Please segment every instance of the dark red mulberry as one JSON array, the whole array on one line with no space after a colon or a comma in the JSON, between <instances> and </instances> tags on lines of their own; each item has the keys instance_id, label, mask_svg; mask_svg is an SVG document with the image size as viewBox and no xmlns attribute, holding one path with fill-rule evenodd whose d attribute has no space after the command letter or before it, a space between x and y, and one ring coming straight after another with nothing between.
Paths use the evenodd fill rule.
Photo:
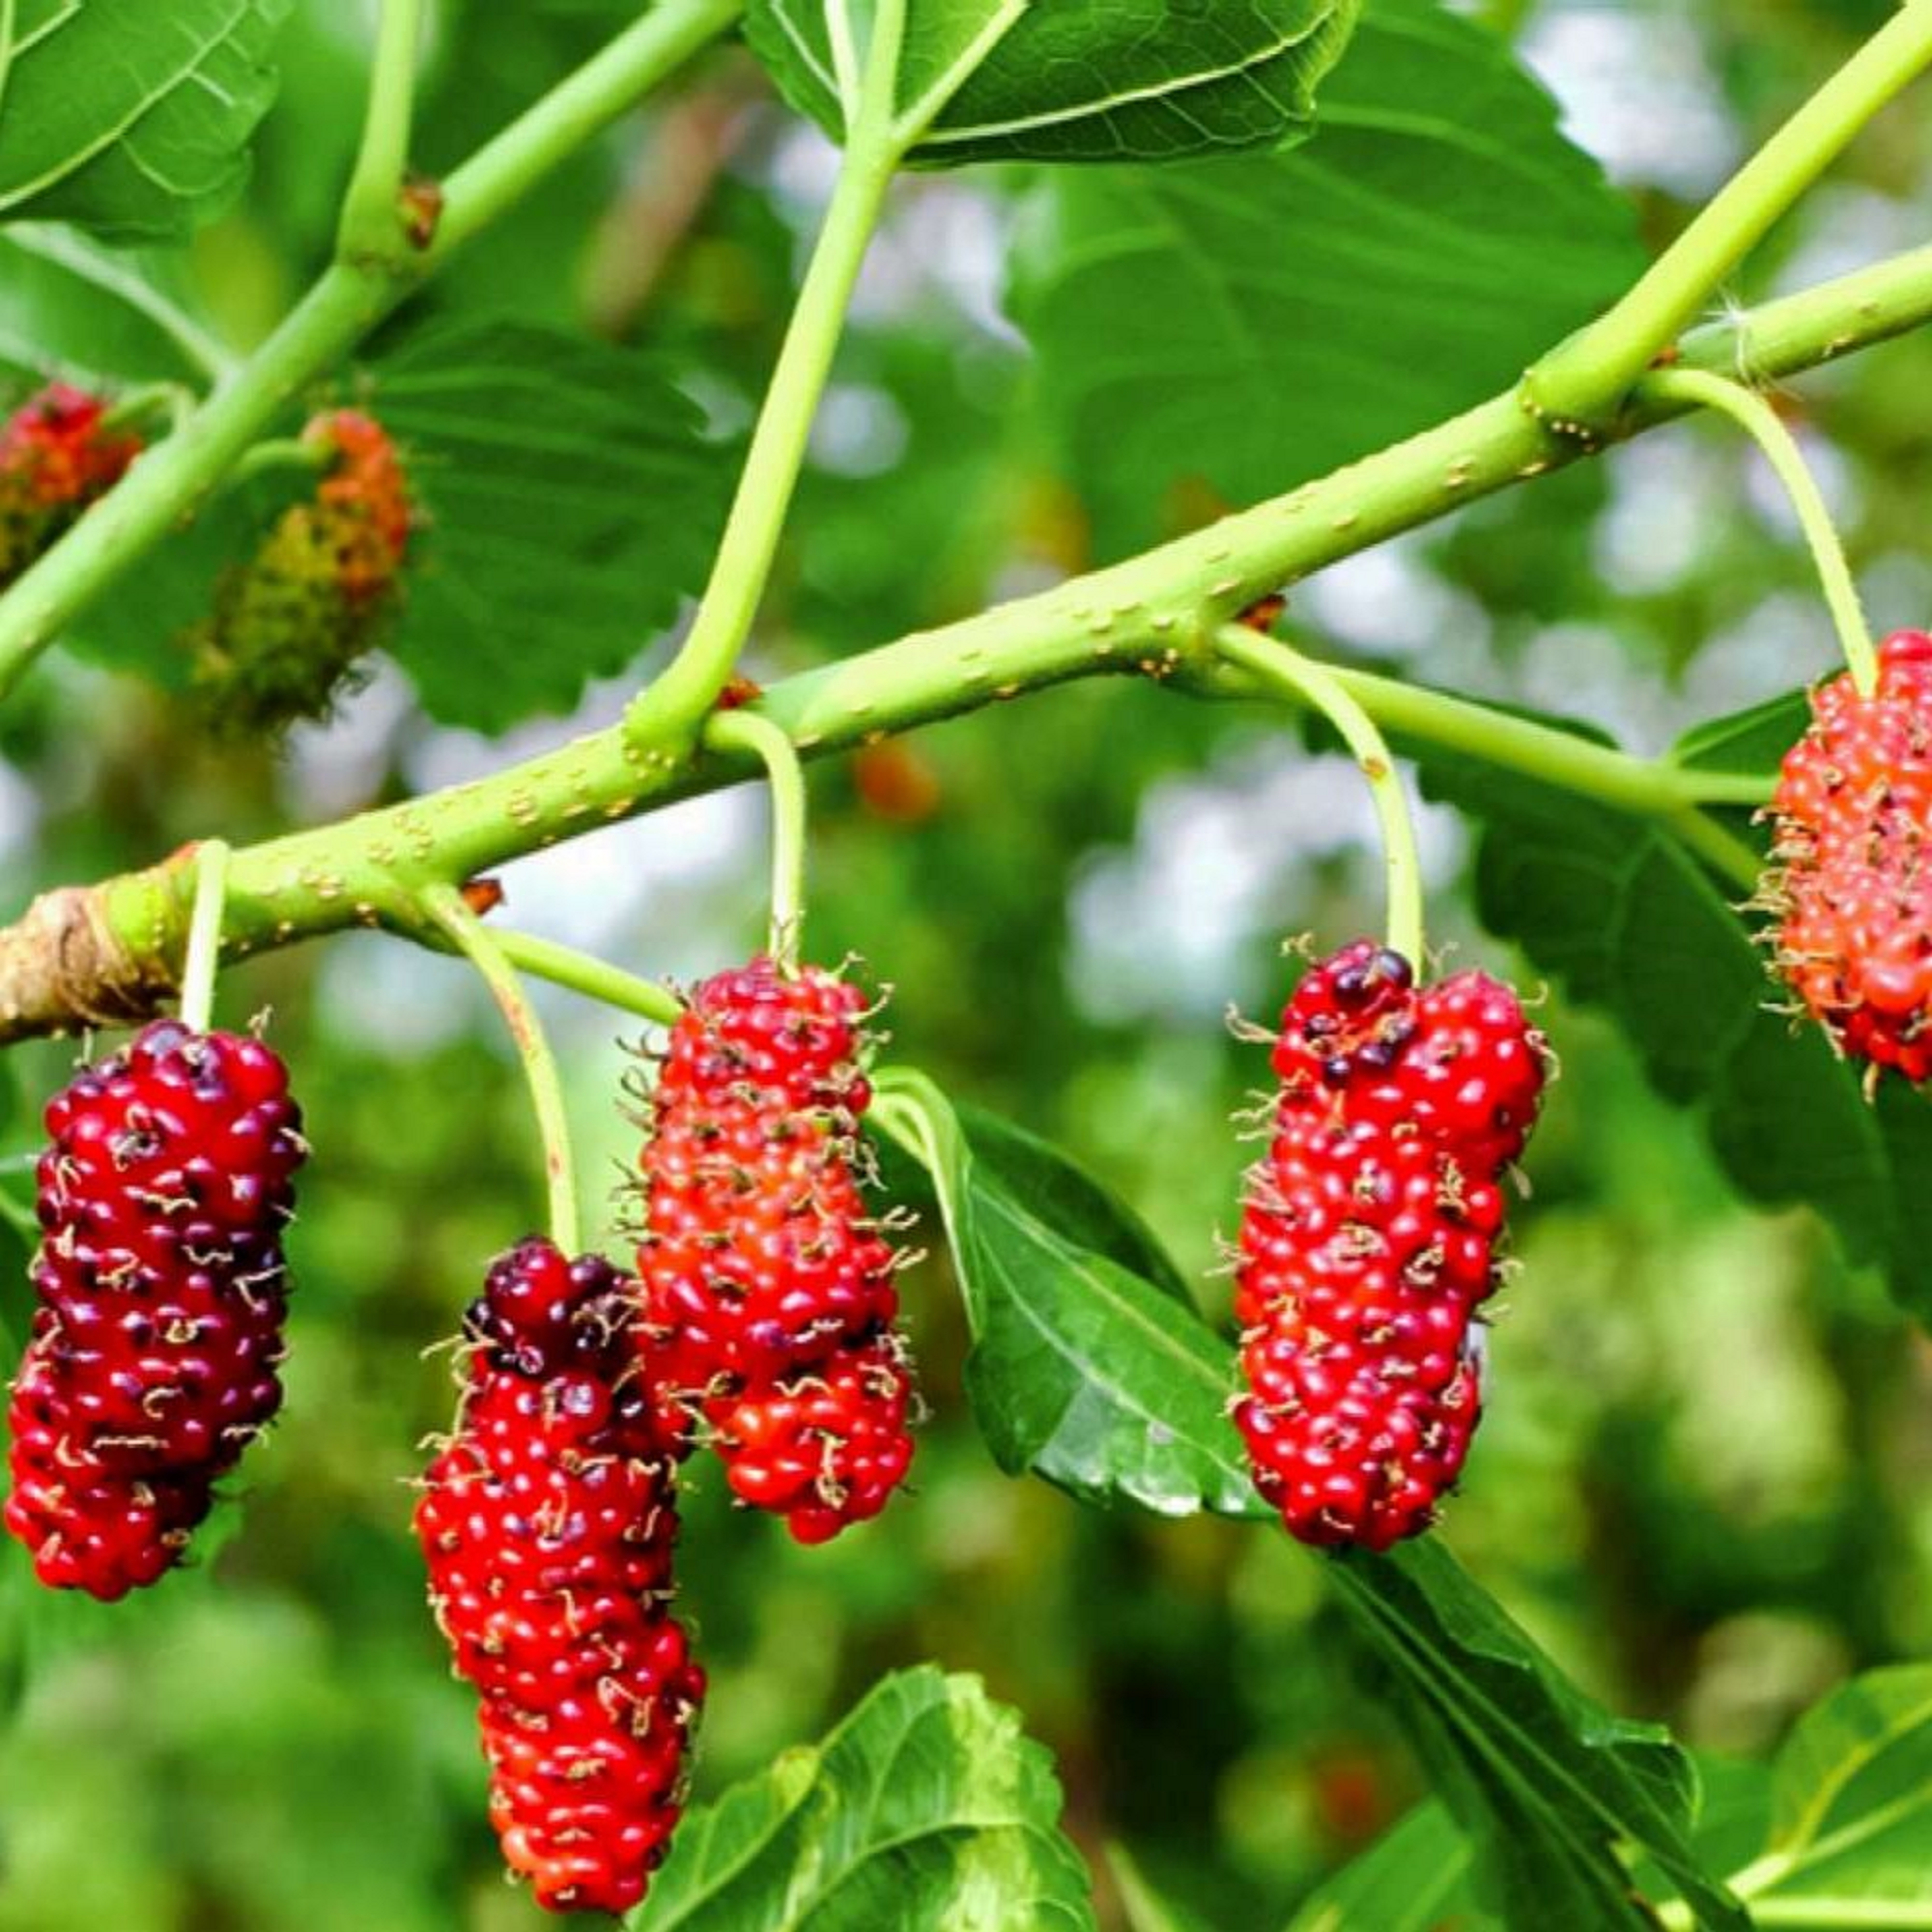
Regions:
<instances>
[{"instance_id":1,"label":"dark red mulberry","mask_svg":"<svg viewBox=\"0 0 1932 1932\"><path fill-rule=\"evenodd\" d=\"M1247 1391L1235 1409L1261 1491L1302 1541L1384 1548L1426 1527L1461 1469L1481 1407L1480 1351L1471 1320L1496 1283L1504 1168L1520 1153L1547 1077L1547 1052L1509 987L1472 971L1418 990L1406 959L1363 940L1309 969L1288 1006L1272 1061L1280 1079L1268 1156L1253 1170L1240 1236L1236 1295Z\"/></svg>"},{"instance_id":2,"label":"dark red mulberry","mask_svg":"<svg viewBox=\"0 0 1932 1932\"><path fill-rule=\"evenodd\" d=\"M281 1234L293 1211L292 1177L306 1154L283 1063L261 1040L157 1020L124 1051L79 1073L44 1113L51 1144L39 1161L39 1215L44 1236L32 1272L41 1302L10 1408L12 1487L6 1526L32 1550L41 1580L110 1600L156 1579L180 1559L189 1534L211 1508L213 1488L277 1409L286 1282Z\"/></svg>"},{"instance_id":3,"label":"dark red mulberry","mask_svg":"<svg viewBox=\"0 0 1932 1932\"><path fill-rule=\"evenodd\" d=\"M860 1195L858 1122L871 1096L856 1063L865 997L856 986L815 966L791 975L764 957L705 982L672 1031L653 1097L651 1136L642 1156L646 1218L639 1257L648 1335L647 1371L667 1410L706 1431L736 1495L784 1517L800 1541L821 1542L846 1523L875 1515L905 1475L913 1451L906 1421L913 1392L904 1346L896 1334L895 1255Z\"/></svg>"},{"instance_id":4,"label":"dark red mulberry","mask_svg":"<svg viewBox=\"0 0 1932 1932\"><path fill-rule=\"evenodd\" d=\"M599 1257L569 1261L550 1241L532 1236L497 1260L467 1320L468 1366L456 1433L432 1464L414 1520L430 1573L430 1597L459 1672L479 1690L481 1740L492 1776L490 1812L507 1861L548 1909L625 1912L642 1896L682 1809L689 1743L705 1684L669 1605L675 1534L674 1460L637 1371L636 1285Z\"/></svg>"}]
</instances>

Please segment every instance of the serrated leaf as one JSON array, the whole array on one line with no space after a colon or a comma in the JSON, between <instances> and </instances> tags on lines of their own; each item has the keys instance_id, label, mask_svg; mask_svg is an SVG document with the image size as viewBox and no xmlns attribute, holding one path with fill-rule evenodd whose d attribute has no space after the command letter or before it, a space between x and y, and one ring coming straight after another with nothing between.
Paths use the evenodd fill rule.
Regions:
<instances>
[{"instance_id":1,"label":"serrated leaf","mask_svg":"<svg viewBox=\"0 0 1932 1932\"><path fill-rule=\"evenodd\" d=\"M1486 1915L1479 1915L1468 1885L1469 1852L1465 1837L1441 1803L1419 1804L1305 1900L1285 1932L1354 1932L1354 1928L1375 1928L1375 1932L1434 1932L1448 1924L1466 1932L1495 1922Z\"/></svg>"},{"instance_id":2,"label":"serrated leaf","mask_svg":"<svg viewBox=\"0 0 1932 1932\"><path fill-rule=\"evenodd\" d=\"M974 1340L966 1379L977 1421L999 1465L1013 1474L1029 1468L1089 1501L1129 1499L1164 1515L1205 1509L1239 1516L1266 1514L1250 1481L1240 1443L1226 1411L1234 1381L1233 1350L1187 1305L1098 1246L1084 1210L1065 1225L1050 1220L1052 1190L1010 1184L1018 1140L986 1131L984 1118L956 1111L931 1082L902 1067L880 1073L872 1119L928 1168L940 1203Z\"/></svg>"},{"instance_id":3,"label":"serrated leaf","mask_svg":"<svg viewBox=\"0 0 1932 1932\"><path fill-rule=\"evenodd\" d=\"M824 1932L1080 1932L1094 1925L1088 1873L1059 1823L1063 1800L1048 1751L1024 1734L1018 1714L988 1699L979 1679L924 1666L885 1678L819 1747L787 1752L771 1769L687 1816L645 1901L626 1922L636 1932L764 1932L779 1926Z\"/></svg>"},{"instance_id":4,"label":"serrated leaf","mask_svg":"<svg viewBox=\"0 0 1932 1932\"><path fill-rule=\"evenodd\" d=\"M17 223L0 230L0 364L37 381L52 375L99 390L133 383L196 380L222 355L190 304L172 262L107 250L75 229L54 223Z\"/></svg>"},{"instance_id":5,"label":"serrated leaf","mask_svg":"<svg viewBox=\"0 0 1932 1932\"><path fill-rule=\"evenodd\" d=\"M1484 823L1475 867L1477 909L1486 926L1516 943L1575 1000L1607 1010L1631 1039L1652 1083L1670 1100L1697 1110L1719 1164L1744 1198L1769 1205L1809 1204L1833 1226L1849 1260L1883 1267L1895 1299L1922 1320L1932 1318L1932 1251L1919 1236L1923 1176L1932 1160L1932 1107L1909 1089L1889 1082L1867 1102L1857 1070L1836 1057L1822 1030L1773 1010L1779 999L1751 930L1694 858L1662 827L1470 759L1422 753L1424 791L1468 811Z\"/></svg>"},{"instance_id":6,"label":"serrated leaf","mask_svg":"<svg viewBox=\"0 0 1932 1932\"><path fill-rule=\"evenodd\" d=\"M536 712L568 710L590 678L622 670L676 614L681 598L701 585L724 516L734 453L703 438L699 412L652 358L567 333L506 321L462 321L418 333L377 365L374 408L403 447L425 524L412 543L403 606L386 645L412 676L429 712L445 722L498 731Z\"/></svg>"},{"instance_id":7,"label":"serrated leaf","mask_svg":"<svg viewBox=\"0 0 1932 1932\"><path fill-rule=\"evenodd\" d=\"M246 142L274 95L275 77L269 55L291 0L63 0L28 9L14 18L12 47L0 43L0 219L62 219L115 242L178 238L222 210L246 178Z\"/></svg>"},{"instance_id":8,"label":"serrated leaf","mask_svg":"<svg viewBox=\"0 0 1932 1932\"><path fill-rule=\"evenodd\" d=\"M1211 7L1173 0L1108 0L1106 5L1069 7L1045 0L910 0L895 105L926 128L909 158L936 166L990 159L1086 160L1151 159L1268 143L1305 132L1313 118L1313 91L1347 44L1359 0L1218 0ZM753 0L747 18L747 37L792 104L840 137L850 117L863 33L847 0Z\"/></svg>"},{"instance_id":9,"label":"serrated leaf","mask_svg":"<svg viewBox=\"0 0 1932 1932\"><path fill-rule=\"evenodd\" d=\"M1513 382L1535 354L1608 303L1642 264L1630 209L1558 130L1555 105L1492 34L1424 0L1384 0L1367 13L1344 60L1322 84L1319 131L1303 147L1164 166L1055 173L1030 194L1016 241L1009 308L1038 357L1040 402L1108 552L1127 551L1199 515L1200 499L1246 502L1282 491L1446 416Z\"/></svg>"},{"instance_id":10,"label":"serrated leaf","mask_svg":"<svg viewBox=\"0 0 1932 1932\"><path fill-rule=\"evenodd\" d=\"M1351 1551L1336 1558L1329 1574L1360 1634L1393 1672L1414 1739L1434 1773L1439 1794L1472 1837L1480 1896L1497 1904L1510 1926L1654 1927L1655 1919L1634 1891L1615 1847L1625 1842L1644 1848L1691 1906L1699 1924L1719 1932L1748 1932L1748 1919L1725 1890L1703 1872L1689 1838L1696 1787L1693 1766L1662 1728L1613 1718L1571 1683L1434 1538L1378 1557Z\"/></svg>"}]
</instances>

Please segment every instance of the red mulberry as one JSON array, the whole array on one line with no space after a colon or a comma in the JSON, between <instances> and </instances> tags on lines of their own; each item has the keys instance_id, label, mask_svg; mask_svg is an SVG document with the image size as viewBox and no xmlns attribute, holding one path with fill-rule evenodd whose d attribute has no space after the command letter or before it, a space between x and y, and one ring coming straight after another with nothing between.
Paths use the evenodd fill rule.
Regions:
<instances>
[{"instance_id":1,"label":"red mulberry","mask_svg":"<svg viewBox=\"0 0 1932 1932\"><path fill-rule=\"evenodd\" d=\"M1904 631L1883 642L1878 686L1870 697L1860 696L1848 673L1837 676L1811 694L1812 724L1786 755L1774 798L1775 842L1762 900L1774 911L1776 967L1843 1052L1918 1082L1932 1075L1932 869L1925 861L1932 835L1932 636Z\"/></svg>"},{"instance_id":2,"label":"red mulberry","mask_svg":"<svg viewBox=\"0 0 1932 1932\"><path fill-rule=\"evenodd\" d=\"M282 1062L258 1039L155 1021L123 1052L80 1073L45 1109L51 1144L39 1161L39 1215L44 1236L32 1272L41 1302L11 1406L13 1490L5 1511L7 1527L31 1549L41 1580L110 1600L155 1580L180 1559L189 1534L211 1508L213 1487L279 1407L285 1282L281 1231L293 1213L292 1177L306 1153Z\"/></svg>"},{"instance_id":3,"label":"red mulberry","mask_svg":"<svg viewBox=\"0 0 1932 1932\"><path fill-rule=\"evenodd\" d=\"M481 1743L492 1773L491 1817L510 1868L528 1879L548 1909L625 1912L642 1896L680 1814L691 1732L705 1688L683 1629L668 1612L675 1534L674 1461L636 1370L635 1284L595 1256L570 1262L548 1240L532 1237L497 1260L465 1324L469 1361L456 1434L432 1465L414 1521L430 1573L430 1596L459 1673L479 1690Z\"/></svg>"},{"instance_id":4,"label":"red mulberry","mask_svg":"<svg viewBox=\"0 0 1932 1932\"><path fill-rule=\"evenodd\" d=\"M761 957L703 984L673 1030L653 1097L652 1133L642 1157L646 1212L639 1253L651 1378L666 1406L690 1426L704 1425L740 1499L785 1517L795 1537L813 1543L879 1511L905 1475L913 1451L906 1424L913 1385L896 1321L895 1253L865 1209L858 1181L858 1122L870 1093L855 1063L864 997L857 987L816 967L790 976Z\"/></svg>"},{"instance_id":5,"label":"red mulberry","mask_svg":"<svg viewBox=\"0 0 1932 1932\"><path fill-rule=\"evenodd\" d=\"M143 446L140 438L105 427L105 400L57 382L31 397L0 426L0 588L14 580L96 500L117 482Z\"/></svg>"},{"instance_id":6,"label":"red mulberry","mask_svg":"<svg viewBox=\"0 0 1932 1932\"><path fill-rule=\"evenodd\" d=\"M1481 1408L1481 1360L1471 1318L1496 1283L1502 1171L1521 1151L1546 1081L1546 1050L1510 989L1472 971L1417 991L1407 961L1364 940L1310 969L1287 1008L1272 1062L1280 1080L1268 1156L1254 1169L1240 1235L1236 1296L1247 1392L1235 1409L1262 1492L1301 1541L1384 1548L1430 1525L1438 1499L1458 1477Z\"/></svg>"}]
</instances>

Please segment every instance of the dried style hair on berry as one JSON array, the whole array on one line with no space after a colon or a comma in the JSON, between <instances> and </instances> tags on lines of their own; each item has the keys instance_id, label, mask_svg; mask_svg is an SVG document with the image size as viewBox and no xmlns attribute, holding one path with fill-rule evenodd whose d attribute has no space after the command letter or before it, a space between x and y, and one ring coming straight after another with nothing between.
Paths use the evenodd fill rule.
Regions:
<instances>
[{"instance_id":1,"label":"dried style hair on berry","mask_svg":"<svg viewBox=\"0 0 1932 1932\"><path fill-rule=\"evenodd\" d=\"M480 1738L491 1775L490 1816L511 1871L530 1881L537 1902L554 1911L627 1911L642 1897L683 1808L689 1747L705 1684L682 1626L671 1616L675 1460L637 1368L636 1284L598 1256L570 1260L549 1240L532 1236L497 1260L465 1322L466 1369L456 1431L431 1465L413 1522L429 1568L430 1600L459 1673L478 1690Z\"/></svg>"},{"instance_id":2,"label":"dried style hair on berry","mask_svg":"<svg viewBox=\"0 0 1932 1932\"><path fill-rule=\"evenodd\" d=\"M644 1217L639 1252L650 1378L660 1406L686 1435L701 1435L721 1458L734 1495L783 1519L799 1541L815 1544L880 1511L906 1475L914 1451L908 1424L916 1401L908 1352L897 1329L896 1255L860 1193L867 1156L857 1129L871 1094L858 1065L866 995L848 980L815 966L789 973L763 956L701 984L671 1032L651 1097L648 1140L641 1158Z\"/></svg>"},{"instance_id":3,"label":"dried style hair on berry","mask_svg":"<svg viewBox=\"0 0 1932 1932\"><path fill-rule=\"evenodd\" d=\"M0 424L0 589L14 581L100 497L117 482L144 446L139 436L108 427L106 400L60 382L40 390Z\"/></svg>"},{"instance_id":4,"label":"dried style hair on berry","mask_svg":"<svg viewBox=\"0 0 1932 1932\"><path fill-rule=\"evenodd\" d=\"M1756 904L1775 915L1769 934L1776 971L1842 1052L1879 1070L1892 1067L1916 1084L1932 1075L1932 635L1901 631L1881 644L1877 687L1869 697L1861 695L1847 672L1812 692L1810 726L1787 753L1770 810L1775 825L1772 857Z\"/></svg>"},{"instance_id":5,"label":"dried style hair on berry","mask_svg":"<svg viewBox=\"0 0 1932 1932\"><path fill-rule=\"evenodd\" d=\"M414 516L408 478L394 442L372 415L339 409L314 417L301 440L324 455L325 468L309 497L287 508L264 536L253 556L223 575L210 617L186 635L201 713L210 726L231 734L277 730L299 719L322 719L363 680L362 662L378 643L398 594Z\"/></svg>"},{"instance_id":6,"label":"dried style hair on berry","mask_svg":"<svg viewBox=\"0 0 1932 1932\"><path fill-rule=\"evenodd\" d=\"M1281 1085L1271 1106L1268 1153L1251 1172L1237 1252L1236 1296L1246 1390L1234 1408L1259 1489L1302 1542L1384 1548L1426 1528L1462 1468L1482 1406L1480 1332L1471 1324L1497 1282L1505 1169L1520 1154L1547 1079L1548 1052L1510 988L1476 971L1419 989L1405 957L1362 940L1309 968L1286 1009L1272 1063Z\"/></svg>"},{"instance_id":7,"label":"dried style hair on berry","mask_svg":"<svg viewBox=\"0 0 1932 1932\"><path fill-rule=\"evenodd\" d=\"M45 1108L49 1145L37 1167L42 1244L32 1269L40 1305L10 1406L12 1491L5 1509L6 1527L30 1549L41 1580L113 1601L173 1567L212 1504L213 1488L279 1407L286 1283L281 1233L293 1214L292 1178L307 1153L282 1062L260 1039L155 1021L121 1053L82 1071Z\"/></svg>"}]
</instances>

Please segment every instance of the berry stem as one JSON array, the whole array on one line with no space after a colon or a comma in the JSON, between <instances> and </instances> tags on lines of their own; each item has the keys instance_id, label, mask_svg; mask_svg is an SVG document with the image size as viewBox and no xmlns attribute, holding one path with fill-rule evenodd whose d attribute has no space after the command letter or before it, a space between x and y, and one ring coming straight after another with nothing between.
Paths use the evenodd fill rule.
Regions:
<instances>
[{"instance_id":1,"label":"berry stem","mask_svg":"<svg viewBox=\"0 0 1932 1932\"><path fill-rule=\"evenodd\" d=\"M805 896L807 794L801 760L792 740L778 724L753 712L743 709L713 714L704 730L703 743L710 749L752 753L762 762L771 789L773 837L769 952L774 960L787 975L796 971L802 941Z\"/></svg>"},{"instance_id":2,"label":"berry stem","mask_svg":"<svg viewBox=\"0 0 1932 1932\"><path fill-rule=\"evenodd\" d=\"M1321 666L1276 639L1264 638L1241 625L1231 625L1216 635L1216 653L1257 676L1267 688L1319 710L1343 737L1369 784L1381 828L1387 902L1386 936L1389 947L1420 969L1424 955L1424 893L1412 819L1405 786L1386 744L1374 720L1341 681Z\"/></svg>"},{"instance_id":3,"label":"berry stem","mask_svg":"<svg viewBox=\"0 0 1932 1932\"><path fill-rule=\"evenodd\" d=\"M1875 649L1840 539L1826 503L1795 440L1770 404L1755 390L1703 370L1665 370L1646 378L1643 386L1663 399L1683 401L1722 413L1753 439L1790 497L1813 558L1848 668L1860 694L1869 696L1876 688L1878 669Z\"/></svg>"},{"instance_id":4,"label":"berry stem","mask_svg":"<svg viewBox=\"0 0 1932 1932\"><path fill-rule=\"evenodd\" d=\"M230 847L217 838L202 840L196 847L194 900L183 971L180 1013L183 1023L197 1033L208 1031L212 1015L214 983L219 957Z\"/></svg>"},{"instance_id":5,"label":"berry stem","mask_svg":"<svg viewBox=\"0 0 1932 1932\"><path fill-rule=\"evenodd\" d=\"M684 1011L684 1003L670 988L627 973L596 957L541 937L517 930L491 928L491 937L503 956L518 969L599 1001L613 1008L662 1025L673 1025Z\"/></svg>"},{"instance_id":6,"label":"berry stem","mask_svg":"<svg viewBox=\"0 0 1932 1932\"><path fill-rule=\"evenodd\" d=\"M336 461L336 451L325 440L292 437L264 440L253 444L232 467L223 480L223 487L236 486L259 475L280 471L297 471L317 476Z\"/></svg>"},{"instance_id":7,"label":"berry stem","mask_svg":"<svg viewBox=\"0 0 1932 1932\"><path fill-rule=\"evenodd\" d=\"M906 0L879 0L861 79L848 118L838 176L781 345L710 574L689 634L671 664L632 701L623 725L631 745L674 744L692 737L730 676L762 599L858 274L904 149L893 119Z\"/></svg>"},{"instance_id":8,"label":"berry stem","mask_svg":"<svg viewBox=\"0 0 1932 1932\"><path fill-rule=\"evenodd\" d=\"M442 930L485 980L504 1019L525 1071L544 1151L551 1236L566 1254L577 1255L582 1245L574 1165L564 1094L556 1062L525 989L505 952L453 885L436 884L423 888L417 896L421 909Z\"/></svg>"},{"instance_id":9,"label":"berry stem","mask_svg":"<svg viewBox=\"0 0 1932 1932\"><path fill-rule=\"evenodd\" d=\"M403 256L410 245L400 200L407 171L413 107L416 57L423 30L422 0L383 0L364 123L355 167L344 194L337 239L337 257L343 262L385 264Z\"/></svg>"},{"instance_id":10,"label":"berry stem","mask_svg":"<svg viewBox=\"0 0 1932 1932\"><path fill-rule=\"evenodd\" d=\"M1932 62L1932 0L1908 0L1743 166L1619 301L1603 316L1559 345L1526 373L1521 393L1534 413L1572 432L1605 431L1617 418L1623 402L1647 367L1702 310L1719 285L1880 109Z\"/></svg>"}]
</instances>

